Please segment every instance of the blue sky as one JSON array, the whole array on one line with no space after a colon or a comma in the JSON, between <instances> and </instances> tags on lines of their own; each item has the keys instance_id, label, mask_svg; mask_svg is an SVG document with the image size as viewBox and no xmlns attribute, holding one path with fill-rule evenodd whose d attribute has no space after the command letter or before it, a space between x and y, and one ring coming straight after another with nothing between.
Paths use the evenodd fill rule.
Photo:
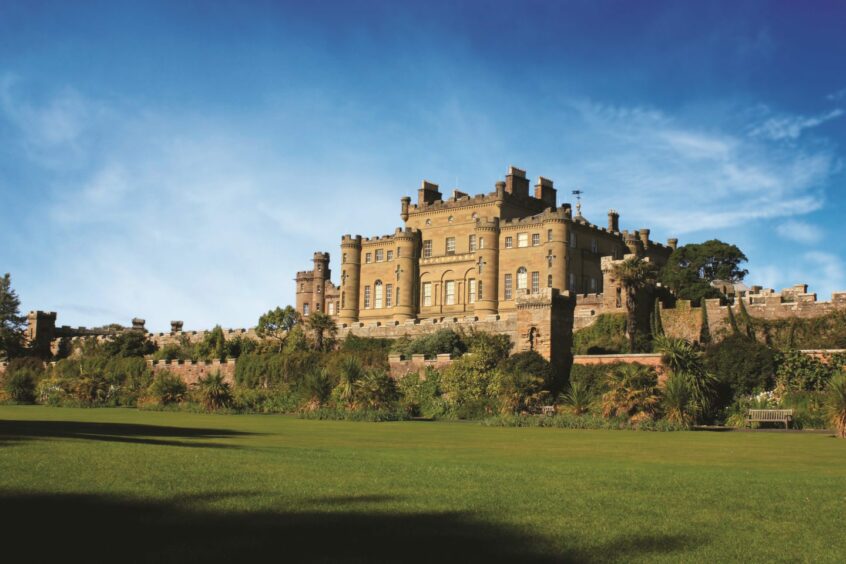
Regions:
<instances>
[{"instance_id":1,"label":"blue sky","mask_svg":"<svg viewBox=\"0 0 846 564\"><path fill-rule=\"evenodd\" d=\"M164 330L171 319L183 319L187 328L252 326L264 310L293 301L293 273L308 267L313 250L336 252L342 233L384 234L399 226L399 197L414 194L422 178L473 193L489 192L511 164L554 179L562 201L574 187L584 190L584 215L601 225L609 207L620 211L622 228L651 227L654 240L677 236L685 244L715 237L738 244L750 257L748 281L778 288L806 281L822 300L846 285L846 240L842 233L846 207L846 6L841 2L375 2L78 2L1 1L0 19L0 272L10 271L24 309L56 310L61 324L94 325L146 317L149 329Z\"/></svg>"}]
</instances>

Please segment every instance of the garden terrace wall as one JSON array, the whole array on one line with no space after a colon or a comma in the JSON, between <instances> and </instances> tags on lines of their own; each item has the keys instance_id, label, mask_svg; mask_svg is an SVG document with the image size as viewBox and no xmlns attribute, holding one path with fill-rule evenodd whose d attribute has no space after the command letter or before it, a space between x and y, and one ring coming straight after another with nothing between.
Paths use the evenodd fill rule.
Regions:
<instances>
[{"instance_id":1,"label":"garden terrace wall","mask_svg":"<svg viewBox=\"0 0 846 564\"><path fill-rule=\"evenodd\" d=\"M390 376L395 379L400 378L410 373L416 373L424 377L427 369L427 368L442 369L448 367L452 362L450 354L439 354L435 359L426 359L424 354L414 354L410 358L406 358L400 355L389 355L389 366Z\"/></svg>"},{"instance_id":2,"label":"garden terrace wall","mask_svg":"<svg viewBox=\"0 0 846 564\"><path fill-rule=\"evenodd\" d=\"M178 376L187 384L194 384L200 379L219 371L225 381L233 385L235 381L235 375L236 359L229 359L224 361L217 360L209 361L165 361L147 360L148 365L154 374L164 371L168 371Z\"/></svg>"},{"instance_id":3,"label":"garden terrace wall","mask_svg":"<svg viewBox=\"0 0 846 564\"><path fill-rule=\"evenodd\" d=\"M597 355L574 355L573 360L573 365L603 365L619 363L638 364L654 368L659 377L659 383L665 379L665 368L662 362L662 355L655 353L639 353L637 354L619 354Z\"/></svg>"}]
</instances>

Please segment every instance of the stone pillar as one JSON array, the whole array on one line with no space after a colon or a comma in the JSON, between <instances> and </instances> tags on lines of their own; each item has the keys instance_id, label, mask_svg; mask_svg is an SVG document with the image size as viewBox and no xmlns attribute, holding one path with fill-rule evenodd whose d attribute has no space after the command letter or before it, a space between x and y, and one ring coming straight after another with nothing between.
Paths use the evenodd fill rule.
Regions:
<instances>
[{"instance_id":1,"label":"stone pillar","mask_svg":"<svg viewBox=\"0 0 846 564\"><path fill-rule=\"evenodd\" d=\"M362 245L361 236L344 235L341 244L341 302L339 322L344 323L353 323L358 321L359 315L359 293Z\"/></svg>"},{"instance_id":2,"label":"stone pillar","mask_svg":"<svg viewBox=\"0 0 846 564\"><path fill-rule=\"evenodd\" d=\"M417 317L418 307L415 297L419 276L417 270L421 245L420 240L420 231L410 229L402 230L398 229L394 236L397 245L393 278L395 293L395 301L393 319L399 321L413 319Z\"/></svg>"},{"instance_id":3,"label":"stone pillar","mask_svg":"<svg viewBox=\"0 0 846 564\"><path fill-rule=\"evenodd\" d=\"M475 232L477 239L477 250L475 254L475 265L477 284L481 284L481 290L482 297L477 299L474 310L477 315L494 315L498 314L499 244L499 218L478 218L476 222Z\"/></svg>"}]
</instances>

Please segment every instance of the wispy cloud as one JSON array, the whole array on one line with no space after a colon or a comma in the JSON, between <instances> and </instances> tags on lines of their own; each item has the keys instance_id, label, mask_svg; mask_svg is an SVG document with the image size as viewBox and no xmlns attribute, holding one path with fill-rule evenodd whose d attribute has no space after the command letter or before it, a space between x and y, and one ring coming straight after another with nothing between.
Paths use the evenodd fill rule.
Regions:
<instances>
[{"instance_id":1,"label":"wispy cloud","mask_svg":"<svg viewBox=\"0 0 846 564\"><path fill-rule=\"evenodd\" d=\"M826 96L826 100L827 99L834 102L846 99L846 88L837 91L832 93Z\"/></svg>"},{"instance_id":2,"label":"wispy cloud","mask_svg":"<svg viewBox=\"0 0 846 564\"><path fill-rule=\"evenodd\" d=\"M776 228L778 235L785 239L809 245L818 243L824 238L824 232L819 226L797 220L790 220L780 223Z\"/></svg>"},{"instance_id":3,"label":"wispy cloud","mask_svg":"<svg viewBox=\"0 0 846 564\"><path fill-rule=\"evenodd\" d=\"M805 130L817 127L827 122L838 118L844 115L844 110L837 108L826 113L816 116L792 116L784 115L772 117L751 129L750 134L754 136L758 136L774 140L792 139L797 139Z\"/></svg>"},{"instance_id":4,"label":"wispy cloud","mask_svg":"<svg viewBox=\"0 0 846 564\"><path fill-rule=\"evenodd\" d=\"M819 300L828 300L833 292L846 290L846 265L841 257L833 253L821 251L810 251L791 257L791 260L783 260L777 264L771 264L759 265L751 269L749 278L766 287L780 289L803 283L809 284L809 291L817 294Z\"/></svg>"}]
</instances>

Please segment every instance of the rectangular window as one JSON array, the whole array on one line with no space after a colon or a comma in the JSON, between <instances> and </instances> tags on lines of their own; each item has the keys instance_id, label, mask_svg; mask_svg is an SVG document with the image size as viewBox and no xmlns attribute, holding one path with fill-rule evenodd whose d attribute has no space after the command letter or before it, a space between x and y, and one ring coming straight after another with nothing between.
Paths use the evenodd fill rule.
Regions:
<instances>
[{"instance_id":1,"label":"rectangular window","mask_svg":"<svg viewBox=\"0 0 846 564\"><path fill-rule=\"evenodd\" d=\"M469 238L469 251L471 252L475 252L476 250L476 235L470 235Z\"/></svg>"},{"instance_id":2,"label":"rectangular window","mask_svg":"<svg viewBox=\"0 0 846 564\"><path fill-rule=\"evenodd\" d=\"M536 233L535 233L533 234L532 235L532 246L539 246L540 244L540 234Z\"/></svg>"},{"instance_id":3,"label":"rectangular window","mask_svg":"<svg viewBox=\"0 0 846 564\"><path fill-rule=\"evenodd\" d=\"M479 240L479 246L478 244L479 249L484 249L485 247L485 239L482 237L480 237Z\"/></svg>"},{"instance_id":4,"label":"rectangular window","mask_svg":"<svg viewBox=\"0 0 846 564\"><path fill-rule=\"evenodd\" d=\"M547 286L548 288L552 288L553 278L551 274L549 274L547 280Z\"/></svg>"},{"instance_id":5,"label":"rectangular window","mask_svg":"<svg viewBox=\"0 0 846 564\"><path fill-rule=\"evenodd\" d=\"M517 246L520 247L527 247L528 245L528 233L518 233L517 238Z\"/></svg>"},{"instance_id":6,"label":"rectangular window","mask_svg":"<svg viewBox=\"0 0 846 564\"><path fill-rule=\"evenodd\" d=\"M480 279L477 283L477 300L479 300L483 299L483 289L482 282Z\"/></svg>"},{"instance_id":7,"label":"rectangular window","mask_svg":"<svg viewBox=\"0 0 846 564\"><path fill-rule=\"evenodd\" d=\"M508 300L512 298L512 274L504 274L504 299Z\"/></svg>"},{"instance_id":8,"label":"rectangular window","mask_svg":"<svg viewBox=\"0 0 846 564\"><path fill-rule=\"evenodd\" d=\"M531 291L535 294L539 293L539 272L535 271L531 274L532 279L531 284L532 284Z\"/></svg>"},{"instance_id":9,"label":"rectangular window","mask_svg":"<svg viewBox=\"0 0 846 564\"><path fill-rule=\"evenodd\" d=\"M445 284L445 305L455 305L455 281L447 281Z\"/></svg>"},{"instance_id":10,"label":"rectangular window","mask_svg":"<svg viewBox=\"0 0 846 564\"><path fill-rule=\"evenodd\" d=\"M327 313L330 315L334 315L335 313L335 305L333 302L329 302L327 306Z\"/></svg>"},{"instance_id":11,"label":"rectangular window","mask_svg":"<svg viewBox=\"0 0 846 564\"><path fill-rule=\"evenodd\" d=\"M372 262L372 254L370 253L366 253L365 258L365 263L369 264L370 263Z\"/></svg>"},{"instance_id":12,"label":"rectangular window","mask_svg":"<svg viewBox=\"0 0 846 564\"><path fill-rule=\"evenodd\" d=\"M591 244L591 249L593 253L598 253L598 244L596 239L592 239Z\"/></svg>"},{"instance_id":13,"label":"rectangular window","mask_svg":"<svg viewBox=\"0 0 846 564\"><path fill-rule=\"evenodd\" d=\"M308 316L310 312L308 303L304 303L303 308L303 314L304 316Z\"/></svg>"},{"instance_id":14,"label":"rectangular window","mask_svg":"<svg viewBox=\"0 0 846 564\"><path fill-rule=\"evenodd\" d=\"M401 248L398 247L396 251L396 256L399 257L401 256Z\"/></svg>"},{"instance_id":15,"label":"rectangular window","mask_svg":"<svg viewBox=\"0 0 846 564\"><path fill-rule=\"evenodd\" d=\"M511 236L507 236L505 239L505 248L508 249L512 248L513 246L513 240Z\"/></svg>"},{"instance_id":16,"label":"rectangular window","mask_svg":"<svg viewBox=\"0 0 846 564\"><path fill-rule=\"evenodd\" d=\"M385 307L392 307L393 291L393 284L387 284L385 290Z\"/></svg>"},{"instance_id":17,"label":"rectangular window","mask_svg":"<svg viewBox=\"0 0 846 564\"><path fill-rule=\"evenodd\" d=\"M476 279L468 279L468 303L472 304L476 302Z\"/></svg>"},{"instance_id":18,"label":"rectangular window","mask_svg":"<svg viewBox=\"0 0 846 564\"><path fill-rule=\"evenodd\" d=\"M376 262L382 262L384 259L384 250L378 248L375 252L375 258Z\"/></svg>"},{"instance_id":19,"label":"rectangular window","mask_svg":"<svg viewBox=\"0 0 846 564\"><path fill-rule=\"evenodd\" d=\"M432 255L432 241L430 240L427 240L423 241L423 257L426 258L430 258Z\"/></svg>"},{"instance_id":20,"label":"rectangular window","mask_svg":"<svg viewBox=\"0 0 846 564\"><path fill-rule=\"evenodd\" d=\"M396 293L395 305L398 306L400 305L400 290L397 286Z\"/></svg>"},{"instance_id":21,"label":"rectangular window","mask_svg":"<svg viewBox=\"0 0 846 564\"><path fill-rule=\"evenodd\" d=\"M365 286L364 289L364 307L365 309L369 309L371 304L371 290L370 286Z\"/></svg>"},{"instance_id":22,"label":"rectangular window","mask_svg":"<svg viewBox=\"0 0 846 564\"><path fill-rule=\"evenodd\" d=\"M592 293L596 293L597 288L596 279L592 277L590 279L590 290Z\"/></svg>"},{"instance_id":23,"label":"rectangular window","mask_svg":"<svg viewBox=\"0 0 846 564\"><path fill-rule=\"evenodd\" d=\"M392 250L388 250L387 253L387 260L389 261L393 260L393 252Z\"/></svg>"},{"instance_id":24,"label":"rectangular window","mask_svg":"<svg viewBox=\"0 0 846 564\"><path fill-rule=\"evenodd\" d=\"M455 237L447 237L446 240L445 244L446 248L446 254L450 255L455 254L456 247L455 246Z\"/></svg>"},{"instance_id":25,"label":"rectangular window","mask_svg":"<svg viewBox=\"0 0 846 564\"><path fill-rule=\"evenodd\" d=\"M550 228L547 232L547 241L550 242L551 242L553 237L553 233L551 229Z\"/></svg>"},{"instance_id":26,"label":"rectangular window","mask_svg":"<svg viewBox=\"0 0 846 564\"><path fill-rule=\"evenodd\" d=\"M344 253L342 259L342 263L346 263L347 261L347 255L348 254Z\"/></svg>"},{"instance_id":27,"label":"rectangular window","mask_svg":"<svg viewBox=\"0 0 846 564\"><path fill-rule=\"evenodd\" d=\"M423 306L432 306L432 285L429 281L423 284Z\"/></svg>"},{"instance_id":28,"label":"rectangular window","mask_svg":"<svg viewBox=\"0 0 846 564\"><path fill-rule=\"evenodd\" d=\"M572 248L576 248L577 246L577 239L576 232L575 234L574 232L570 234L570 247Z\"/></svg>"}]
</instances>

